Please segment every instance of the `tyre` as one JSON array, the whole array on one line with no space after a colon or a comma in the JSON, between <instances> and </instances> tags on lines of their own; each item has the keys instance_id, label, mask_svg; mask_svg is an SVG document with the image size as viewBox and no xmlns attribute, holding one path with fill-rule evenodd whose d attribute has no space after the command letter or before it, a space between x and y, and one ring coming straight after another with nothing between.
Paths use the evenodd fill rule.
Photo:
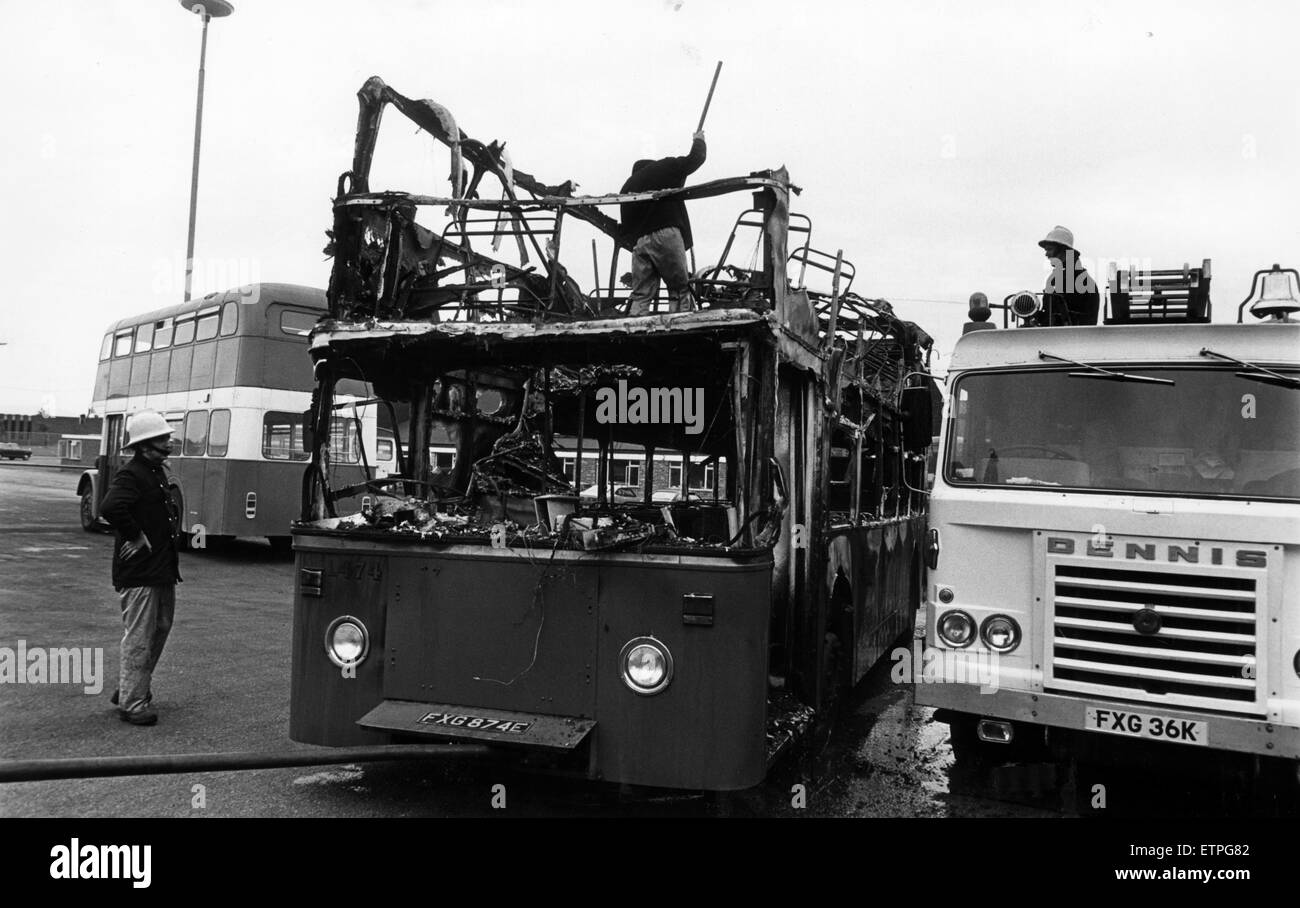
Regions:
<instances>
[{"instance_id":1,"label":"tyre","mask_svg":"<svg viewBox=\"0 0 1300 908\"><path fill-rule=\"evenodd\" d=\"M97 530L94 508L94 497L92 489L88 489L82 493L80 500L80 506L79 510L80 522L82 529L87 532L93 532Z\"/></svg>"}]
</instances>

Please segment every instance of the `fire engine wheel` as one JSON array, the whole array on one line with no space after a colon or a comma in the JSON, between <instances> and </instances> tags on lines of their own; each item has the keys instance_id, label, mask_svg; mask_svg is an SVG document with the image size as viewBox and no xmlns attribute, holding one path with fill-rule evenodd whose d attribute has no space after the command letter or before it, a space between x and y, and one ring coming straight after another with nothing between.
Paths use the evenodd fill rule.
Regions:
<instances>
[{"instance_id":1,"label":"fire engine wheel","mask_svg":"<svg viewBox=\"0 0 1300 908\"><path fill-rule=\"evenodd\" d=\"M87 532L95 532L97 528L94 512L94 497L92 489L88 489L81 494L79 512L80 522L82 529Z\"/></svg>"}]
</instances>

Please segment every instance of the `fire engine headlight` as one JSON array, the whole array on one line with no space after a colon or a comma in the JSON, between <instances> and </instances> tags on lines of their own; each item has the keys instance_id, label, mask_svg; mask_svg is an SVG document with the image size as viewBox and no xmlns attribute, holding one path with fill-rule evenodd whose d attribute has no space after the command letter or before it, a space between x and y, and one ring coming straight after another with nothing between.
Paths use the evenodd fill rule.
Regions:
<instances>
[{"instance_id":1,"label":"fire engine headlight","mask_svg":"<svg viewBox=\"0 0 1300 908\"><path fill-rule=\"evenodd\" d=\"M1298 650L1293 658L1293 666L1295 670L1297 675L1300 676L1300 650Z\"/></svg>"},{"instance_id":2,"label":"fire engine headlight","mask_svg":"<svg viewBox=\"0 0 1300 908\"><path fill-rule=\"evenodd\" d=\"M358 664L367 656L369 643L368 634L363 623L358 619L351 616L341 616L330 623L325 635L326 652L331 661L341 667Z\"/></svg>"},{"instance_id":3,"label":"fire engine headlight","mask_svg":"<svg viewBox=\"0 0 1300 908\"><path fill-rule=\"evenodd\" d=\"M623 647L620 658L621 676L625 684L638 695L654 695L664 690L672 681L673 661L670 653L662 642L652 637L639 637L631 640Z\"/></svg>"},{"instance_id":4,"label":"fire engine headlight","mask_svg":"<svg viewBox=\"0 0 1300 908\"><path fill-rule=\"evenodd\" d=\"M938 620L938 634L943 641L953 647L964 648L973 642L975 635L975 623L969 614L954 610L943 613Z\"/></svg>"},{"instance_id":5,"label":"fire engine headlight","mask_svg":"<svg viewBox=\"0 0 1300 908\"><path fill-rule=\"evenodd\" d=\"M992 615L984 620L980 629L980 637L984 644L990 649L996 652L1005 653L1014 650L1019 644L1021 637L1021 632L1019 626L1015 620L1005 615Z\"/></svg>"}]
</instances>

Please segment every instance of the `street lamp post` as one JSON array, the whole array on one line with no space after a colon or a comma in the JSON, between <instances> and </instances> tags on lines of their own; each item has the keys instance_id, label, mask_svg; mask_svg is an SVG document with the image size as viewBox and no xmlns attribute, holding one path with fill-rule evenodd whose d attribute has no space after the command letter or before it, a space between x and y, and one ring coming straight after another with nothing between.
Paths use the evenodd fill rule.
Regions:
<instances>
[{"instance_id":1,"label":"street lamp post","mask_svg":"<svg viewBox=\"0 0 1300 908\"><path fill-rule=\"evenodd\" d=\"M209 19L229 16L233 11L232 4L223 0L180 0L181 7L201 16L203 25L199 66L193 154L193 158L185 276L184 301L188 302L191 298L191 289L193 265L200 152L207 34Z\"/></svg>"}]
</instances>

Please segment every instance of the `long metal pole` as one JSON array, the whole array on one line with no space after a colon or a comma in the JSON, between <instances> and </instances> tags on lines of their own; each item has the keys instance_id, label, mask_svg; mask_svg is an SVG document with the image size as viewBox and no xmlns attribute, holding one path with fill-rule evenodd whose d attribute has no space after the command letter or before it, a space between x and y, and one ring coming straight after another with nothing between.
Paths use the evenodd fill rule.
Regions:
<instances>
[{"instance_id":1,"label":"long metal pole","mask_svg":"<svg viewBox=\"0 0 1300 908\"><path fill-rule=\"evenodd\" d=\"M205 74L206 45L210 16L204 12L198 80L193 155L191 191L189 214L184 295L184 301L190 302L195 239L196 212L199 171L203 101Z\"/></svg>"}]
</instances>

